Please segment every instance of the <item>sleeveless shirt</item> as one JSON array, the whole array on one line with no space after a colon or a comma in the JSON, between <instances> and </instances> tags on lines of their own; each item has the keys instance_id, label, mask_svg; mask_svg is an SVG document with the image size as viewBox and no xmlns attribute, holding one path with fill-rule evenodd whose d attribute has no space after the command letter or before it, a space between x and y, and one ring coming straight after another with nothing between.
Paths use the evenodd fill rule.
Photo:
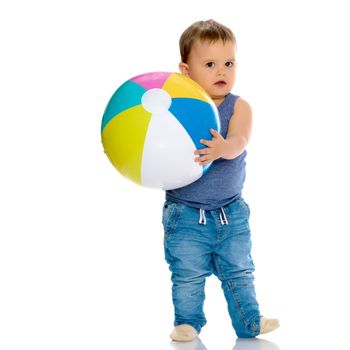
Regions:
<instances>
[{"instance_id":1,"label":"sleeveless shirt","mask_svg":"<svg viewBox=\"0 0 350 350\"><path fill-rule=\"evenodd\" d=\"M230 160L219 158L212 163L207 172L203 176L193 183L181 188L166 191L166 200L184 204L191 207L207 210L211 210L223 207L238 199L241 195L245 178L245 159L247 153L245 149L242 154L235 158ZM221 125L221 134L225 139L227 134L229 121L233 115L235 103L239 97L230 93L225 98L218 108Z\"/></svg>"}]
</instances>

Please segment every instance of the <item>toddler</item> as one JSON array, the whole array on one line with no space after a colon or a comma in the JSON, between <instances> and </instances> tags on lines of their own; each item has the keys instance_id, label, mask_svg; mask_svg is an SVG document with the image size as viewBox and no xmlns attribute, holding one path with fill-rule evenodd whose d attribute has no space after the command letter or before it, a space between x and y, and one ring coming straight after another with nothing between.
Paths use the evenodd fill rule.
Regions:
<instances>
[{"instance_id":1,"label":"toddler","mask_svg":"<svg viewBox=\"0 0 350 350\"><path fill-rule=\"evenodd\" d=\"M165 257L172 274L172 294L175 313L174 329L170 336L175 341L191 341L197 336L206 322L203 307L205 296L204 290L206 277L214 273L221 281L232 324L238 337L248 338L272 331L279 326L278 320L265 318L260 314L253 281L254 264L251 255L251 240L249 224L250 209L242 197L242 190L245 178L245 169L246 147L250 137L252 125L252 114L250 106L245 100L231 93L235 80L237 62L236 57L236 41L231 29L213 20L196 22L184 31L180 39L181 62L179 66L181 73L191 78L202 86L210 96L218 108L221 125L221 133L211 130L212 140L200 140L207 147L195 151L194 160L200 167L213 162L206 174L195 182L182 188L166 191L166 198L163 209L164 243Z\"/></svg>"}]
</instances>

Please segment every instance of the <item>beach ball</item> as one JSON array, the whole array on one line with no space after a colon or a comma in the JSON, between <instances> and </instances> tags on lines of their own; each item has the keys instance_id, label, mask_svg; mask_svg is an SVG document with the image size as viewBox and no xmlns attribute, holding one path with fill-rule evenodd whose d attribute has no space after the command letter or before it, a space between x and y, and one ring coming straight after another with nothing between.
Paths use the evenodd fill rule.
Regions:
<instances>
[{"instance_id":1,"label":"beach ball","mask_svg":"<svg viewBox=\"0 0 350 350\"><path fill-rule=\"evenodd\" d=\"M113 165L122 175L136 183L148 187L169 190L185 186L195 181L205 174L211 165L201 166L195 160L194 150L206 147L200 143L200 139L212 139L210 128L220 131L220 123L216 106L204 89L191 79L179 73L159 72L151 72L134 77L122 84L113 95L107 105L102 119L101 134L104 151Z\"/></svg>"}]
</instances>

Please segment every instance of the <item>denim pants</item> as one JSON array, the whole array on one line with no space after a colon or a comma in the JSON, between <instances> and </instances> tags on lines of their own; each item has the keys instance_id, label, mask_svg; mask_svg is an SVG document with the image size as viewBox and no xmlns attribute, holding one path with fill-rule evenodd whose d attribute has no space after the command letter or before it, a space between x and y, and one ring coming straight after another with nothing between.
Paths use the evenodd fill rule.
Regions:
<instances>
[{"instance_id":1,"label":"denim pants","mask_svg":"<svg viewBox=\"0 0 350 350\"><path fill-rule=\"evenodd\" d=\"M250 209L241 197L225 207L213 210L203 210L190 207L183 204L165 201L163 208L164 241L165 257L172 275L172 293L175 315L174 325L188 324L194 327L199 333L206 322L203 307L205 296L204 290L206 277L214 273L220 280L227 303L232 324L238 337L247 338L254 337L260 333L260 315L254 287L254 265L251 256L251 244L249 222Z\"/></svg>"}]
</instances>

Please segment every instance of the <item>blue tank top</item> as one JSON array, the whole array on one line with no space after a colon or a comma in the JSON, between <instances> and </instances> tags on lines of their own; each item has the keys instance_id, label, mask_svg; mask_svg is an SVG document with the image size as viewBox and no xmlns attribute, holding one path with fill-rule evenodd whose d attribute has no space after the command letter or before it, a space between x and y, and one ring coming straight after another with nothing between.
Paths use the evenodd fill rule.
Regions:
<instances>
[{"instance_id":1,"label":"blue tank top","mask_svg":"<svg viewBox=\"0 0 350 350\"><path fill-rule=\"evenodd\" d=\"M226 206L236 199L240 197L242 191L245 178L245 166L246 150L240 155L232 160L228 160L220 158L214 161L208 170L206 174L193 183L181 188L166 191L166 200L181 203L191 207L207 210L211 210ZM239 97L230 93L225 98L218 108L221 125L221 135L226 138L229 122L234 110L235 103Z\"/></svg>"}]
</instances>

